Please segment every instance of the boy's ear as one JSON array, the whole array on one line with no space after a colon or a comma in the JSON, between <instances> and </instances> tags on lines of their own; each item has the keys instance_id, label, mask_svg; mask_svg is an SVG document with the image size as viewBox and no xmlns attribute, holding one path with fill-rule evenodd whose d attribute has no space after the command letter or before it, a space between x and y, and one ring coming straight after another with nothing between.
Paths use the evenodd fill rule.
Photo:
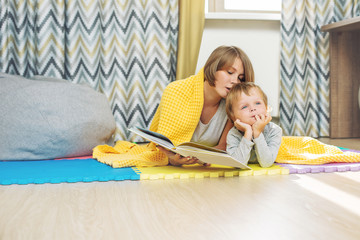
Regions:
<instances>
[{"instance_id":1,"label":"boy's ear","mask_svg":"<svg viewBox=\"0 0 360 240\"><path fill-rule=\"evenodd\" d=\"M267 109L268 114L269 113L273 110L271 106L268 106Z\"/></svg>"}]
</instances>

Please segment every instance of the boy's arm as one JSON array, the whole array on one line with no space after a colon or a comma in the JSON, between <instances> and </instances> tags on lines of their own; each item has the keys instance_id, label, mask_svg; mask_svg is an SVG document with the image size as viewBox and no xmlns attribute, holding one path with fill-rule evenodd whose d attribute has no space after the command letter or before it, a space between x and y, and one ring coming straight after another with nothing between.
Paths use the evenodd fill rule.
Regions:
<instances>
[{"instance_id":1,"label":"boy's arm","mask_svg":"<svg viewBox=\"0 0 360 240\"><path fill-rule=\"evenodd\" d=\"M255 150L257 158L258 161L261 167L269 167L274 163L278 153L281 142L282 133L282 129L278 126L274 124L269 124L270 129L265 134L261 133L258 138L252 139L255 144Z\"/></svg>"},{"instance_id":2,"label":"boy's arm","mask_svg":"<svg viewBox=\"0 0 360 240\"><path fill-rule=\"evenodd\" d=\"M251 155L251 150L254 144L254 143L245 138L240 131L238 131L234 126L229 132L227 138L227 153L234 158L245 165L247 165Z\"/></svg>"}]
</instances>

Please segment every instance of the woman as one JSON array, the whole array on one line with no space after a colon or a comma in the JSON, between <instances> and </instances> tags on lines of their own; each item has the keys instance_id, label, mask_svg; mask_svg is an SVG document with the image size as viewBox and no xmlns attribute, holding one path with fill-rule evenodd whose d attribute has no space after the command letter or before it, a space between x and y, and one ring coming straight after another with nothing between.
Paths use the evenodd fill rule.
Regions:
<instances>
[{"instance_id":1,"label":"woman","mask_svg":"<svg viewBox=\"0 0 360 240\"><path fill-rule=\"evenodd\" d=\"M201 77L203 70L203 102L200 116L195 129L192 134L191 141L218 148L224 150L226 149L226 137L228 132L234 125L228 120L225 108L225 98L234 84L241 82L254 82L254 72L251 62L246 54L239 48L232 46L220 46L211 53L203 69L199 72L197 76ZM199 161L195 158L185 157L171 152L161 147L157 147L168 155L169 164L174 165L193 164ZM184 82L183 84L188 84Z\"/></svg>"},{"instance_id":2,"label":"woman","mask_svg":"<svg viewBox=\"0 0 360 240\"><path fill-rule=\"evenodd\" d=\"M254 82L254 73L252 65L246 54L239 48L232 46L220 46L213 51L209 57L203 69L197 74L185 79L172 82L165 88L159 105L150 126L150 130L162 134L171 139L175 146L183 142L191 141L218 148L224 150L226 149L226 138L228 131L232 128L233 124L227 119L225 108L225 99L232 86L239 82ZM97 146L93 152L93 157L99 161L115 167L143 166L176 165L191 164L199 162L196 158L193 158L177 155L163 148L158 147L153 143L143 146L124 141L118 141L114 147L103 145Z\"/></svg>"}]
</instances>

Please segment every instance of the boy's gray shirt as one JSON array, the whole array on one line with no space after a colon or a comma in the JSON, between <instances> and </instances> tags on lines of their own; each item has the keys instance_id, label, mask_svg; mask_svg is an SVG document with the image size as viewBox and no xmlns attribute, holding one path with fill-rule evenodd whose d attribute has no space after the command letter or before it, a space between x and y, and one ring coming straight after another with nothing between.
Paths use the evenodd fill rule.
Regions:
<instances>
[{"instance_id":1,"label":"boy's gray shirt","mask_svg":"<svg viewBox=\"0 0 360 240\"><path fill-rule=\"evenodd\" d=\"M282 134L282 129L277 125L271 122L266 125L263 132L257 138L250 141L244 137L243 132L241 132L234 126L229 132L227 136L227 153L242 163L246 165L249 163L259 163L261 167L270 167L274 163L278 153L281 142Z\"/></svg>"}]
</instances>

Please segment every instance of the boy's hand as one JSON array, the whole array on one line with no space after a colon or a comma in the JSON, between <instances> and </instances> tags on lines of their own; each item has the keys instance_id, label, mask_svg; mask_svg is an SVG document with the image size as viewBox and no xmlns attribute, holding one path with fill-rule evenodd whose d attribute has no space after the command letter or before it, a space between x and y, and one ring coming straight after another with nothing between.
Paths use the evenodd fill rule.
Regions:
<instances>
[{"instance_id":1,"label":"boy's hand","mask_svg":"<svg viewBox=\"0 0 360 240\"><path fill-rule=\"evenodd\" d=\"M257 138L264 129L265 127L272 119L271 115L268 113L264 114L260 114L255 116L256 120L256 122L252 125L253 135L254 138Z\"/></svg>"},{"instance_id":2,"label":"boy's hand","mask_svg":"<svg viewBox=\"0 0 360 240\"><path fill-rule=\"evenodd\" d=\"M234 123L234 125L239 131L244 132L244 137L251 141L252 136L253 132L251 125L241 122L238 118Z\"/></svg>"}]
</instances>

